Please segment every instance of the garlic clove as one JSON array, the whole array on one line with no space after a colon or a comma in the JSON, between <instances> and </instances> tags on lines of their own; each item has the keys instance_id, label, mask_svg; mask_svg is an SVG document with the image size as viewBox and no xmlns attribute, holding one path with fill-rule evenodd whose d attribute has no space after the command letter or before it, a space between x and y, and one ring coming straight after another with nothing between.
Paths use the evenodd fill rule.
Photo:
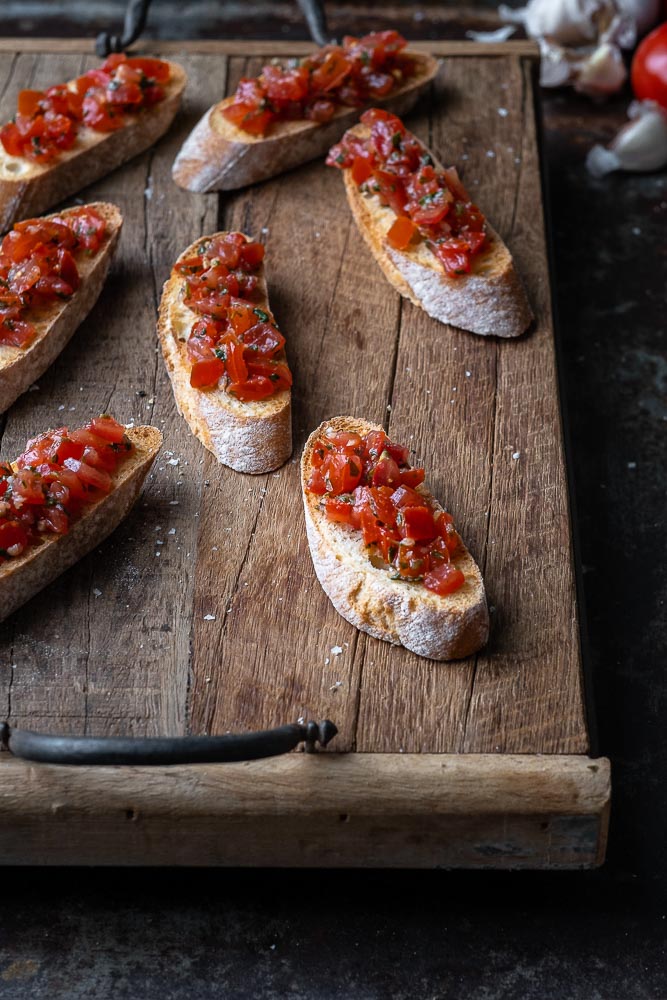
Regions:
<instances>
[{"instance_id":1,"label":"garlic clove","mask_svg":"<svg viewBox=\"0 0 667 1000\"><path fill-rule=\"evenodd\" d=\"M654 102L632 102L628 110L629 122L623 126L608 148L597 145L590 150L586 162L587 169L593 176L600 177L617 169L632 172L646 172L660 169L667 166L667 114Z\"/></svg>"}]
</instances>

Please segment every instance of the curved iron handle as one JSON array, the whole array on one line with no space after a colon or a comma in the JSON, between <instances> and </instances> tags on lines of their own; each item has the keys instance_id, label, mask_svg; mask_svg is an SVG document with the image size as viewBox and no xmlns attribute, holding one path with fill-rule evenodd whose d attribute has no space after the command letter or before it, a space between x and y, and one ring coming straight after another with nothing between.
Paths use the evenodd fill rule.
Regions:
<instances>
[{"instance_id":1,"label":"curved iron handle","mask_svg":"<svg viewBox=\"0 0 667 1000\"><path fill-rule=\"evenodd\" d=\"M307 23L308 28L312 38L318 45L323 46L329 44L331 40L328 33L325 10L322 0L298 0L299 5Z\"/></svg>"},{"instance_id":2,"label":"curved iron handle","mask_svg":"<svg viewBox=\"0 0 667 1000\"><path fill-rule=\"evenodd\" d=\"M0 725L0 745L16 757L43 763L74 765L161 765L235 762L276 756L292 750L303 741L307 752L314 752L317 744L324 747L337 734L337 727L329 720L299 724L291 724L265 731L217 736L197 736L170 738L142 738L59 736L12 729L6 722Z\"/></svg>"},{"instance_id":3,"label":"curved iron handle","mask_svg":"<svg viewBox=\"0 0 667 1000\"><path fill-rule=\"evenodd\" d=\"M103 32L98 35L96 41L96 54L103 59L111 53L117 53L121 52L132 44L144 30L146 23L151 0L129 0L125 16L122 36L112 35L108 32Z\"/></svg>"}]
</instances>

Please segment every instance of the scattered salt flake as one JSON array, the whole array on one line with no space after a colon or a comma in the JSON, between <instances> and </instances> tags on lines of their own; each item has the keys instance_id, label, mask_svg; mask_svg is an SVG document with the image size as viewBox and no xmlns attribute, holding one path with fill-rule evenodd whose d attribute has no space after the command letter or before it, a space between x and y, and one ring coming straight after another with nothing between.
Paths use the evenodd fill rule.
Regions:
<instances>
[{"instance_id":1,"label":"scattered salt flake","mask_svg":"<svg viewBox=\"0 0 667 1000\"><path fill-rule=\"evenodd\" d=\"M156 551L155 554L156 557L160 557L161 556L161 552L160 551Z\"/></svg>"},{"instance_id":2,"label":"scattered salt flake","mask_svg":"<svg viewBox=\"0 0 667 1000\"><path fill-rule=\"evenodd\" d=\"M271 944L270 946L270 950L275 950L276 948L276 944Z\"/></svg>"},{"instance_id":3,"label":"scattered salt flake","mask_svg":"<svg viewBox=\"0 0 667 1000\"><path fill-rule=\"evenodd\" d=\"M176 530L175 528L171 528L168 532L169 535L174 535L176 534Z\"/></svg>"},{"instance_id":4,"label":"scattered salt flake","mask_svg":"<svg viewBox=\"0 0 667 1000\"><path fill-rule=\"evenodd\" d=\"M172 466L178 466L180 462L181 461L177 458L173 458L168 460L167 464L171 465Z\"/></svg>"},{"instance_id":5,"label":"scattered salt flake","mask_svg":"<svg viewBox=\"0 0 667 1000\"><path fill-rule=\"evenodd\" d=\"M157 539L156 542L157 545L163 545L165 544L163 540L161 539Z\"/></svg>"},{"instance_id":6,"label":"scattered salt flake","mask_svg":"<svg viewBox=\"0 0 667 1000\"><path fill-rule=\"evenodd\" d=\"M211 683L211 677L206 677L204 682L208 684Z\"/></svg>"},{"instance_id":7,"label":"scattered salt flake","mask_svg":"<svg viewBox=\"0 0 667 1000\"><path fill-rule=\"evenodd\" d=\"M216 620L216 616L212 614L207 614L203 617L205 621L212 621Z\"/></svg>"},{"instance_id":8,"label":"scattered salt flake","mask_svg":"<svg viewBox=\"0 0 667 1000\"><path fill-rule=\"evenodd\" d=\"M641 231L642 232L640 227L633 227L632 230L632 234L637 236L641 235Z\"/></svg>"},{"instance_id":9,"label":"scattered salt flake","mask_svg":"<svg viewBox=\"0 0 667 1000\"><path fill-rule=\"evenodd\" d=\"M218 550L218 546L213 546L212 549L212 551L217 552Z\"/></svg>"},{"instance_id":10,"label":"scattered salt flake","mask_svg":"<svg viewBox=\"0 0 667 1000\"><path fill-rule=\"evenodd\" d=\"M329 665L330 661L330 658L328 657L326 657L324 663L326 664L324 665Z\"/></svg>"},{"instance_id":11,"label":"scattered salt flake","mask_svg":"<svg viewBox=\"0 0 667 1000\"><path fill-rule=\"evenodd\" d=\"M32 392L41 390L38 384L34 384L29 387L29 391Z\"/></svg>"},{"instance_id":12,"label":"scattered salt flake","mask_svg":"<svg viewBox=\"0 0 667 1000\"><path fill-rule=\"evenodd\" d=\"M387 411L391 411L392 410L392 406L391 404L387 404L387 408L386 406Z\"/></svg>"},{"instance_id":13,"label":"scattered salt flake","mask_svg":"<svg viewBox=\"0 0 667 1000\"><path fill-rule=\"evenodd\" d=\"M93 588L93 593L96 598L102 595L102 591L97 588Z\"/></svg>"},{"instance_id":14,"label":"scattered salt flake","mask_svg":"<svg viewBox=\"0 0 667 1000\"><path fill-rule=\"evenodd\" d=\"M336 646L331 647L330 651L332 655L337 656L341 654L342 654L343 650L341 646L336 645Z\"/></svg>"},{"instance_id":15,"label":"scattered salt flake","mask_svg":"<svg viewBox=\"0 0 667 1000\"><path fill-rule=\"evenodd\" d=\"M465 153L461 155L460 159L466 161L469 159L469 154Z\"/></svg>"},{"instance_id":16,"label":"scattered salt flake","mask_svg":"<svg viewBox=\"0 0 667 1000\"><path fill-rule=\"evenodd\" d=\"M297 720L297 723L302 725L305 721L305 719L303 716L299 716Z\"/></svg>"},{"instance_id":17,"label":"scattered salt flake","mask_svg":"<svg viewBox=\"0 0 667 1000\"><path fill-rule=\"evenodd\" d=\"M507 117L509 113L507 109L503 107L499 107L497 110L498 115L503 118Z\"/></svg>"},{"instance_id":18,"label":"scattered salt flake","mask_svg":"<svg viewBox=\"0 0 667 1000\"><path fill-rule=\"evenodd\" d=\"M58 410L61 411L65 409L65 404L62 404L58 406Z\"/></svg>"},{"instance_id":19,"label":"scattered salt flake","mask_svg":"<svg viewBox=\"0 0 667 1000\"><path fill-rule=\"evenodd\" d=\"M520 451L516 451L512 453L512 458L513 460L517 460L521 457L521 453Z\"/></svg>"},{"instance_id":20,"label":"scattered salt flake","mask_svg":"<svg viewBox=\"0 0 667 1000\"><path fill-rule=\"evenodd\" d=\"M637 463L633 461L631 461L627 463L627 468L631 470L633 470L637 468Z\"/></svg>"},{"instance_id":21,"label":"scattered salt flake","mask_svg":"<svg viewBox=\"0 0 667 1000\"><path fill-rule=\"evenodd\" d=\"M343 682L339 680L338 680L334 682L334 684L330 686L329 690L331 691L335 691L342 686Z\"/></svg>"},{"instance_id":22,"label":"scattered salt flake","mask_svg":"<svg viewBox=\"0 0 667 1000\"><path fill-rule=\"evenodd\" d=\"M179 501L177 500L173 500L169 502L169 505L179 505Z\"/></svg>"},{"instance_id":23,"label":"scattered salt flake","mask_svg":"<svg viewBox=\"0 0 667 1000\"><path fill-rule=\"evenodd\" d=\"M495 158L496 153L492 150L488 150L485 155L489 158Z\"/></svg>"},{"instance_id":24,"label":"scattered salt flake","mask_svg":"<svg viewBox=\"0 0 667 1000\"><path fill-rule=\"evenodd\" d=\"M467 378L471 377L471 372L469 371L465 371L465 375Z\"/></svg>"}]
</instances>

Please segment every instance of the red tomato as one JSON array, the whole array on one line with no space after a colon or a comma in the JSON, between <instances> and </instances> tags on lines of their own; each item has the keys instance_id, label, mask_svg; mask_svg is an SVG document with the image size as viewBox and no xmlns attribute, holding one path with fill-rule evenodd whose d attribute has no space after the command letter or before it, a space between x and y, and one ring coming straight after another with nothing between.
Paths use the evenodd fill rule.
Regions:
<instances>
[{"instance_id":1,"label":"red tomato","mask_svg":"<svg viewBox=\"0 0 667 1000\"><path fill-rule=\"evenodd\" d=\"M432 539L436 536L436 528L432 512L427 506L409 506L402 510L399 520L400 531L403 538L410 538L416 541L421 541Z\"/></svg>"},{"instance_id":2,"label":"red tomato","mask_svg":"<svg viewBox=\"0 0 667 1000\"><path fill-rule=\"evenodd\" d=\"M261 322L254 325L244 333L241 338L246 349L261 355L273 356L283 349L286 340L279 331L270 323Z\"/></svg>"},{"instance_id":3,"label":"red tomato","mask_svg":"<svg viewBox=\"0 0 667 1000\"><path fill-rule=\"evenodd\" d=\"M81 483L86 487L106 493L110 492L112 485L112 481L110 475L105 470L95 468L82 460L66 459L63 465L77 475Z\"/></svg>"},{"instance_id":4,"label":"red tomato","mask_svg":"<svg viewBox=\"0 0 667 1000\"><path fill-rule=\"evenodd\" d=\"M401 476L398 465L387 450L383 451L374 468L372 476L372 486L398 486L401 480Z\"/></svg>"},{"instance_id":5,"label":"red tomato","mask_svg":"<svg viewBox=\"0 0 667 1000\"><path fill-rule=\"evenodd\" d=\"M653 100L667 110L667 21L647 35L640 43L634 55L631 68L631 81L634 93L639 100Z\"/></svg>"}]
</instances>

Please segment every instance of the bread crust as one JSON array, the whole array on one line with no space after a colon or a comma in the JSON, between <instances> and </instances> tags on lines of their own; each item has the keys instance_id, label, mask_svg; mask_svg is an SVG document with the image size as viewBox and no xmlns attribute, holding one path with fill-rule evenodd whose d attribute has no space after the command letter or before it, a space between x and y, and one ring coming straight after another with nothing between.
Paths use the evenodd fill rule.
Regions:
<instances>
[{"instance_id":1,"label":"bread crust","mask_svg":"<svg viewBox=\"0 0 667 1000\"><path fill-rule=\"evenodd\" d=\"M173 271L164 286L159 311L157 333L178 408L193 433L218 461L239 472L259 474L274 470L284 464L292 453L291 408L291 391L283 390L265 400L244 403L235 399L222 388L207 390L193 388L190 384L191 365L187 357L186 344L190 329L199 315L182 303L181 295L184 279ZM258 305L273 318L269 305L264 269L262 264L258 273ZM222 232L199 238L180 255L177 262L196 254L201 243L226 234ZM285 360L282 351L277 359Z\"/></svg>"},{"instance_id":2,"label":"bread crust","mask_svg":"<svg viewBox=\"0 0 667 1000\"><path fill-rule=\"evenodd\" d=\"M421 585L392 580L385 569L375 567L370 561L360 532L346 525L330 522L319 508L320 498L306 489L315 441L329 430L364 434L382 428L357 418L342 415L323 422L308 438L301 460L302 491L308 540L316 574L325 592L338 612L355 627L379 639L403 646L421 656L439 661L465 658L480 649L488 640L489 618L485 592L480 570L463 544L451 561L465 575L465 583L460 590L444 597L429 591ZM434 499L423 486L419 491Z\"/></svg>"},{"instance_id":3,"label":"bread crust","mask_svg":"<svg viewBox=\"0 0 667 1000\"><path fill-rule=\"evenodd\" d=\"M157 428L148 425L127 429L126 434L135 446L134 452L113 476L114 484L112 491L92 504L73 524L67 535L48 535L41 544L29 547L23 555L0 564L0 622L4 619L94 548L110 534L126 516L137 498L149 469L162 444L162 435Z\"/></svg>"},{"instance_id":4,"label":"bread crust","mask_svg":"<svg viewBox=\"0 0 667 1000\"><path fill-rule=\"evenodd\" d=\"M175 182L183 188L200 193L221 190L231 190L264 180L326 154L331 145L338 141L346 129L358 120L361 108L340 108L329 123L321 124L308 121L288 121L275 123L269 135L265 137L252 136L235 127L223 117L222 110L234 101L232 96L211 107L196 126L182 147L174 163L172 172ZM416 74L390 95L372 102L374 106L385 108L399 115L407 114L438 73L439 62L428 54L409 52L416 64Z\"/></svg>"},{"instance_id":5,"label":"bread crust","mask_svg":"<svg viewBox=\"0 0 667 1000\"><path fill-rule=\"evenodd\" d=\"M63 151L54 163L41 165L22 158L10 156L0 147L0 231L5 231L18 219L38 215L110 172L120 165L151 146L167 131L177 112L187 80L185 72L180 65L170 62L171 76L165 87L165 97L160 103L128 117L127 125L115 132L103 133L82 126L72 149Z\"/></svg>"},{"instance_id":6,"label":"bread crust","mask_svg":"<svg viewBox=\"0 0 667 1000\"><path fill-rule=\"evenodd\" d=\"M350 169L343 170L347 198L359 230L384 274L397 291L435 319L480 335L491 335L506 338L522 335L533 320L533 315L510 252L500 236L487 221L489 247L472 259L470 273L451 278L447 276L442 266L423 243L400 251L388 246L386 235L396 217L391 208L382 205L377 194L363 194L352 178ZM369 136L371 130L360 124L352 130L361 137ZM431 152L436 168L442 169Z\"/></svg>"},{"instance_id":7,"label":"bread crust","mask_svg":"<svg viewBox=\"0 0 667 1000\"><path fill-rule=\"evenodd\" d=\"M95 202L81 207L93 209L107 222L107 233L104 244L94 256L77 254L77 268L81 279L79 287L67 301L54 300L44 309L28 315L38 332L29 347L21 348L0 343L0 413L6 411L19 396L35 382L59 355L96 302L106 279L113 256L117 246L123 222L119 209L111 203ZM65 216L72 210L64 209L58 216Z\"/></svg>"}]
</instances>

